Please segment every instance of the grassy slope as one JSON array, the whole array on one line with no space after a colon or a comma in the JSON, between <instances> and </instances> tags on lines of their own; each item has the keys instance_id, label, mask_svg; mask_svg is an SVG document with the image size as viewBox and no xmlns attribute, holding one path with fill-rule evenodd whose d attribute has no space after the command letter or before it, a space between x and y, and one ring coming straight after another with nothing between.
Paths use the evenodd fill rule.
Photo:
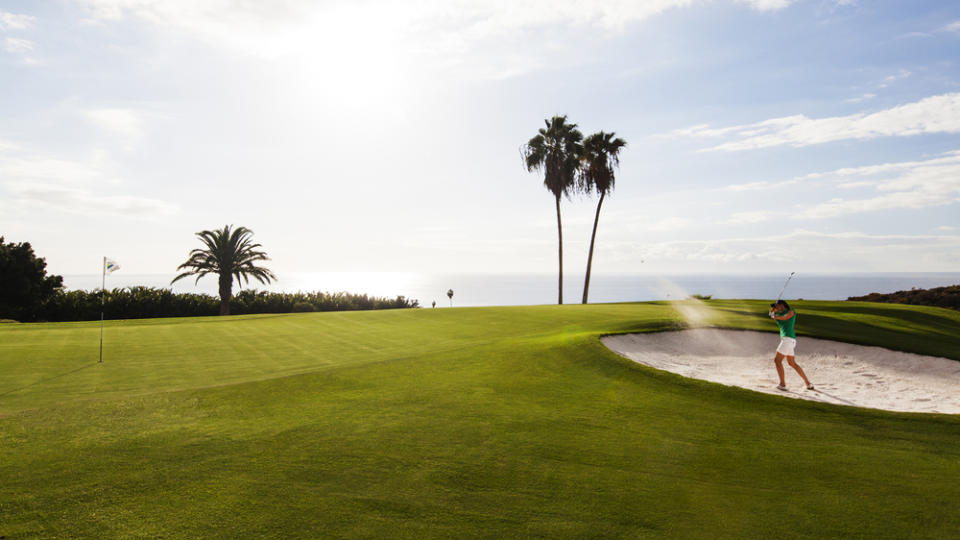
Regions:
<instances>
[{"instance_id":1,"label":"grassy slope","mask_svg":"<svg viewBox=\"0 0 960 540\"><path fill-rule=\"evenodd\" d=\"M895 414L785 399L685 379L623 361L598 343L599 334L670 328L678 321L671 305L654 304L430 310L116 322L107 324L104 364L96 364L97 323L0 326L0 536L338 536L425 537L542 535L787 536L959 536L960 518L953 508L960 492L960 419L952 416ZM802 333L960 359L960 313L942 309L860 303L797 302ZM763 302L713 301L707 323L771 330Z\"/></svg>"}]
</instances>

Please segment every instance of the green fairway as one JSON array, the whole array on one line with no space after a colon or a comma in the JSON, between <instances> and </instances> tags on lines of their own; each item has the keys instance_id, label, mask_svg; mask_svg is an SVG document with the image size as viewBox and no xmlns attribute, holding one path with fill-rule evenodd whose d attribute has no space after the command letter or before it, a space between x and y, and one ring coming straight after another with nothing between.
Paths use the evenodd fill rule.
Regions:
<instances>
[{"instance_id":1,"label":"green fairway","mask_svg":"<svg viewBox=\"0 0 960 540\"><path fill-rule=\"evenodd\" d=\"M438 538L543 536L782 537L960 537L960 416L890 413L783 398L688 379L637 365L610 352L598 340L604 334L675 329L687 324L674 304L656 303L288 314L214 318L107 321L103 363L97 363L99 323L0 324L0 537L331 537ZM797 301L800 334L960 359L960 313L944 309L871 303ZM725 300L689 305L703 313L701 324L775 331L764 302Z\"/></svg>"}]
</instances>

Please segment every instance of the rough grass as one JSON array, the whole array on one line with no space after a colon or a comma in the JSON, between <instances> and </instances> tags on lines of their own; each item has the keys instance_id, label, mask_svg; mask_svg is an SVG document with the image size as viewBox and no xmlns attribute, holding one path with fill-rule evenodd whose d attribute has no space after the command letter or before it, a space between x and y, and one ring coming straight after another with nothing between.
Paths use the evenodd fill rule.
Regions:
<instances>
[{"instance_id":1,"label":"rough grass","mask_svg":"<svg viewBox=\"0 0 960 540\"><path fill-rule=\"evenodd\" d=\"M776 537L958 537L960 522L954 503L960 495L960 419L954 416L886 413L776 397L686 379L624 361L599 344L601 334L670 329L684 324L680 311L707 325L773 330L764 303L743 301L421 310L107 322L103 364L97 364L98 323L23 324L0 327L0 537L482 537L551 536ZM960 359L960 313L942 309L841 302L797 302L798 330L806 334Z\"/></svg>"}]
</instances>

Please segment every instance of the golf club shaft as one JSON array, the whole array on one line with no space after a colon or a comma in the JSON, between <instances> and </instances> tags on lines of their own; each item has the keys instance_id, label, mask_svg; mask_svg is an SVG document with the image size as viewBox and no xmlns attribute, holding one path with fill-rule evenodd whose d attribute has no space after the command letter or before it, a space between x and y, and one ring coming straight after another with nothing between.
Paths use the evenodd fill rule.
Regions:
<instances>
[{"instance_id":1,"label":"golf club shaft","mask_svg":"<svg viewBox=\"0 0 960 540\"><path fill-rule=\"evenodd\" d=\"M786 288L793 276L794 276L795 272L791 272L786 281L778 296L777 301L779 302L782 298L782 296Z\"/></svg>"}]
</instances>

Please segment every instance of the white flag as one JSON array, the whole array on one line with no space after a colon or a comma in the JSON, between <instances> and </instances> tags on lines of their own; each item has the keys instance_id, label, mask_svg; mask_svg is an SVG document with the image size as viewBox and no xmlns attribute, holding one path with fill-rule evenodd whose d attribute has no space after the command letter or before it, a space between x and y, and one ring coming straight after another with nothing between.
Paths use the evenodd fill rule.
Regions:
<instances>
[{"instance_id":1,"label":"white flag","mask_svg":"<svg viewBox=\"0 0 960 540\"><path fill-rule=\"evenodd\" d=\"M104 271L106 274L110 274L119 269L120 267L118 263L110 259L105 258L104 267Z\"/></svg>"}]
</instances>

